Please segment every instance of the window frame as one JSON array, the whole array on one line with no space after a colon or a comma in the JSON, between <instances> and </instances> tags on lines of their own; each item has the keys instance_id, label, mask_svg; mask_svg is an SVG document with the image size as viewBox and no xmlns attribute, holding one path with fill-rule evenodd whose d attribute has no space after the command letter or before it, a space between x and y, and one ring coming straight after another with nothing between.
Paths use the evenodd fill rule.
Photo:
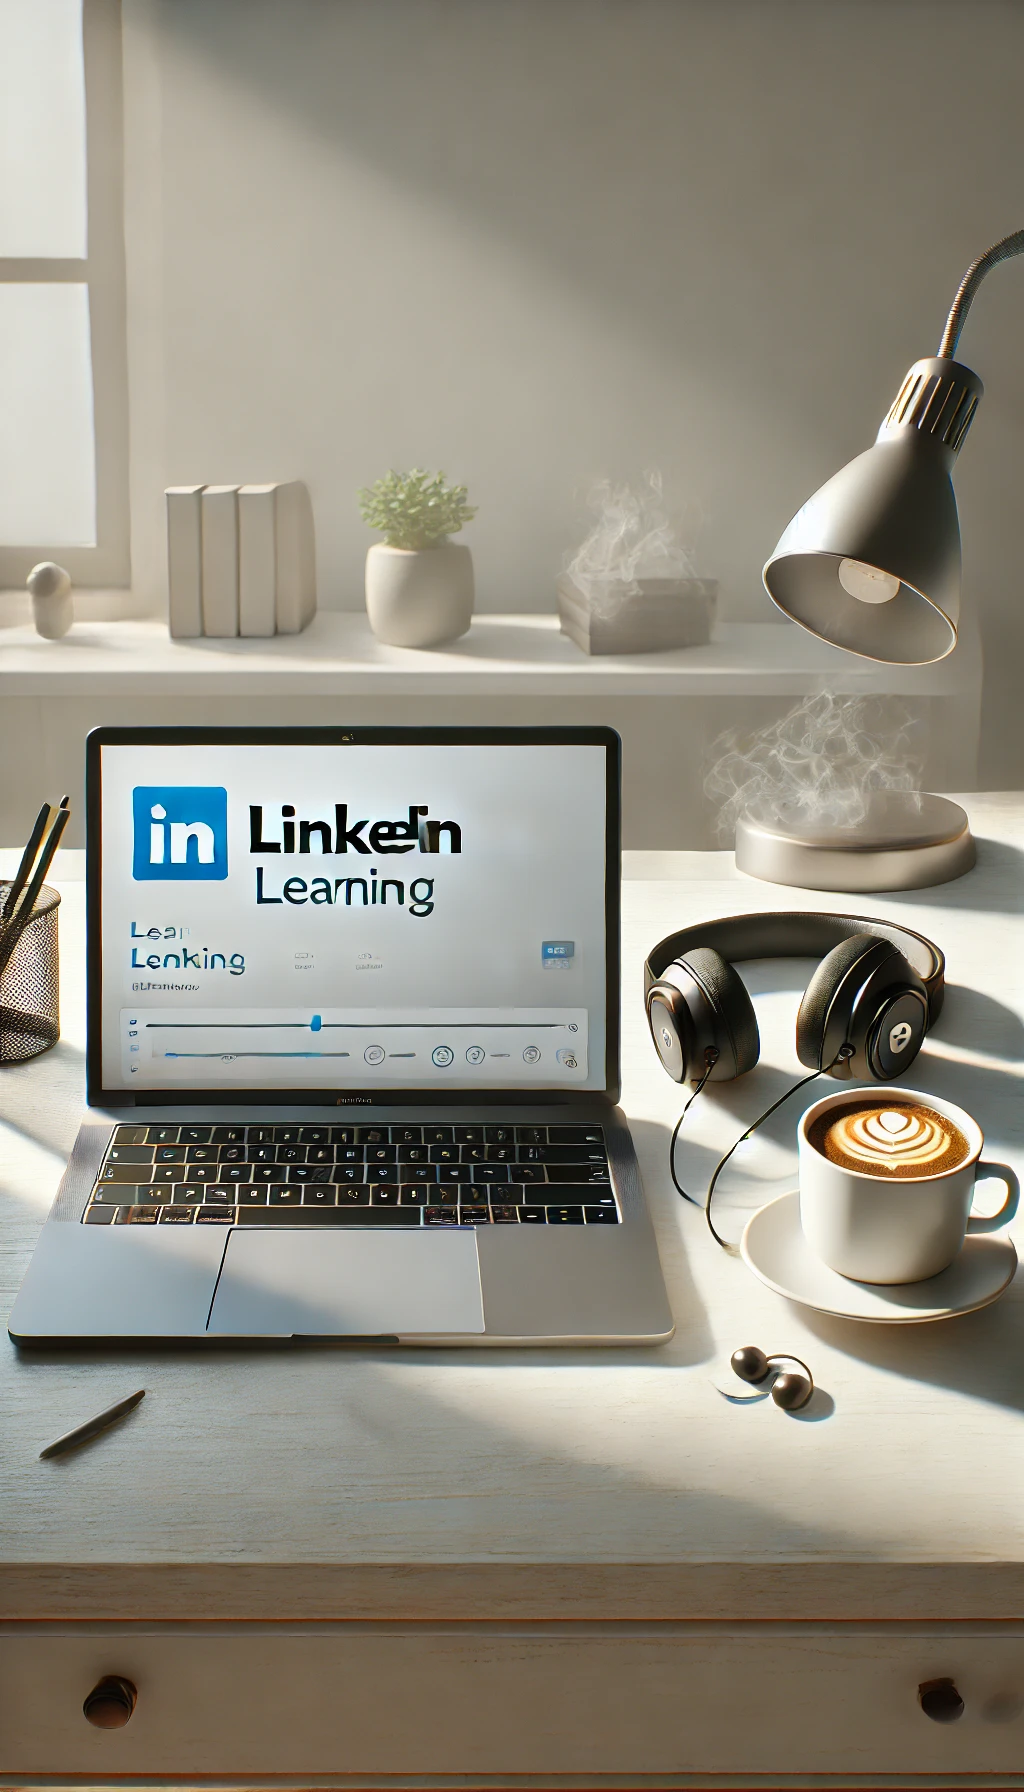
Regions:
<instances>
[{"instance_id":1,"label":"window frame","mask_svg":"<svg viewBox=\"0 0 1024 1792\"><path fill-rule=\"evenodd\" d=\"M96 483L96 545L56 547L47 543L0 545L0 588L23 586L31 568L41 560L57 560L80 587L129 587L131 574L130 554L125 254L123 212L123 94L120 0L81 0L86 123L87 251L85 259L0 258L0 283L86 284L89 300Z\"/></svg>"}]
</instances>

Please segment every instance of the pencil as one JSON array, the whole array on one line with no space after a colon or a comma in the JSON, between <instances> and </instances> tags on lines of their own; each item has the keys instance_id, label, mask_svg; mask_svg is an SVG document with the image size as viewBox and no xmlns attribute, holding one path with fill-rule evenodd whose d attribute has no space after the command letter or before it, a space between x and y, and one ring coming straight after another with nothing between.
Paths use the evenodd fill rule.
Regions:
<instances>
[{"instance_id":1,"label":"pencil","mask_svg":"<svg viewBox=\"0 0 1024 1792\"><path fill-rule=\"evenodd\" d=\"M61 1437L40 1452L40 1459L48 1459L63 1453L90 1439L125 1415L141 1402L145 1394L145 1389L141 1389Z\"/></svg>"}]
</instances>

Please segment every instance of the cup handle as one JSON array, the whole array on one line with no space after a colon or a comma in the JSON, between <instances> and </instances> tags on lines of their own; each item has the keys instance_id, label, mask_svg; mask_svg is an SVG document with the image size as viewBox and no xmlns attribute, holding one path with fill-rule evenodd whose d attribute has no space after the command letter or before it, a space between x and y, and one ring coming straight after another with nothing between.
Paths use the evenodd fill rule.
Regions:
<instances>
[{"instance_id":1,"label":"cup handle","mask_svg":"<svg viewBox=\"0 0 1024 1792\"><path fill-rule=\"evenodd\" d=\"M979 1162L976 1169L976 1181L988 1177L995 1177L1006 1185L1006 1198L998 1212L990 1216L969 1215L966 1231L971 1234L991 1233L1010 1223L1016 1214L1020 1196L1020 1188L1017 1176L1009 1166L995 1162Z\"/></svg>"}]
</instances>

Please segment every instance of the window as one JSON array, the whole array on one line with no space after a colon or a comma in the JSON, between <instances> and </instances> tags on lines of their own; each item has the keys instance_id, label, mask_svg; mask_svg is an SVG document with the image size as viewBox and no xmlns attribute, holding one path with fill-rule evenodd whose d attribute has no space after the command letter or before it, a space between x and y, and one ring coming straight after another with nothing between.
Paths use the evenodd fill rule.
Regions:
<instances>
[{"instance_id":1,"label":"window","mask_svg":"<svg viewBox=\"0 0 1024 1792\"><path fill-rule=\"evenodd\" d=\"M38 559L57 559L80 585L128 585L129 575L124 246L122 216L122 126L119 0L0 0L0 586L21 585Z\"/></svg>"}]
</instances>

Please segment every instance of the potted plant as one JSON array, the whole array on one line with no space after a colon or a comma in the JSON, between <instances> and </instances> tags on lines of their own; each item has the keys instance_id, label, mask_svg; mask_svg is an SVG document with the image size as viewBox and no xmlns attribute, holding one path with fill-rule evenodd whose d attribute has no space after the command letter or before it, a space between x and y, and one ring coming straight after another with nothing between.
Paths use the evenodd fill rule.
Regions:
<instances>
[{"instance_id":1,"label":"potted plant","mask_svg":"<svg viewBox=\"0 0 1024 1792\"><path fill-rule=\"evenodd\" d=\"M368 617L375 636L383 642L404 647L431 647L464 634L470 626L474 597L473 565L469 547L449 540L476 514L468 504L466 487L447 485L443 472L432 475L414 468L410 473L391 472L359 494L361 516L373 528L382 531L385 540L370 547L367 556L365 586Z\"/></svg>"}]
</instances>

